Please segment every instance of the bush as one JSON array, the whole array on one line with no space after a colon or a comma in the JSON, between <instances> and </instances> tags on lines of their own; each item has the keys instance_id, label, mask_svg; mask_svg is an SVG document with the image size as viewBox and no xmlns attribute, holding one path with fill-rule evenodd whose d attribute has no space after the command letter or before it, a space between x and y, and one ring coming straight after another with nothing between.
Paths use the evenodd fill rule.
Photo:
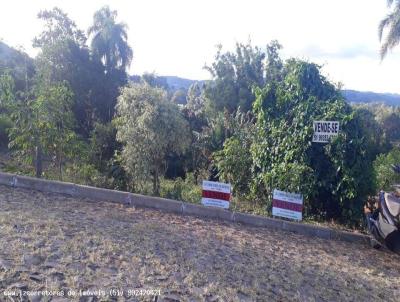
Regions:
<instances>
[{"instance_id":1,"label":"bush","mask_svg":"<svg viewBox=\"0 0 400 302\"><path fill-rule=\"evenodd\" d=\"M231 125L230 129L233 133L231 137L225 139L222 150L213 153L214 165L218 168L218 176L221 181L229 182L232 186L233 192L236 196L245 197L249 192L249 185L251 181L252 171L251 172L252 162L252 158L250 150L251 145L254 140L254 135L255 129L253 121L249 118L248 114L243 114L238 110L236 113L229 115L227 121Z\"/></svg>"},{"instance_id":2,"label":"bush","mask_svg":"<svg viewBox=\"0 0 400 302\"><path fill-rule=\"evenodd\" d=\"M225 142L223 151L216 154L221 155L217 164L222 178L233 182L234 188L242 189L249 186L250 191L245 198L265 207L269 210L271 206L272 193L274 189L299 193L304 196L304 217L322 220L338 220L348 225L360 225L362 221L362 214L363 205L369 194L374 193L373 170L372 164L378 150L375 146L379 140L379 127L374 123L368 123L372 117L360 111L354 111L345 101L337 88L322 75L318 65L298 60L289 60L285 65L282 81L269 83L264 88L255 88L256 99L253 105L253 113L256 119L256 129L251 131L242 139L237 134ZM313 129L313 121L328 120L340 122L340 134L328 144L312 143ZM239 150L241 146L250 150L246 152Z\"/></svg>"},{"instance_id":3,"label":"bush","mask_svg":"<svg viewBox=\"0 0 400 302\"><path fill-rule=\"evenodd\" d=\"M108 166L108 162L112 159L114 155L116 150L120 149L120 144L116 140L116 129L112 123L103 124L101 123L95 123L94 129L92 131L90 137L90 151L89 162L95 166L97 170L103 172L107 172Z\"/></svg>"},{"instance_id":4,"label":"bush","mask_svg":"<svg viewBox=\"0 0 400 302\"><path fill-rule=\"evenodd\" d=\"M202 190L200 185L196 184L193 180L192 174L188 174L185 180L178 178L174 180L170 180L164 179L161 180L160 189L160 196L166 198L188 202L193 203L200 203Z\"/></svg>"},{"instance_id":5,"label":"bush","mask_svg":"<svg viewBox=\"0 0 400 302\"><path fill-rule=\"evenodd\" d=\"M67 166L65 170L64 177L64 181L66 181L84 185L109 188L109 180L97 170L95 166L90 164L75 164Z\"/></svg>"},{"instance_id":6,"label":"bush","mask_svg":"<svg viewBox=\"0 0 400 302\"><path fill-rule=\"evenodd\" d=\"M4 115L0 115L0 148L3 147L7 147L9 141L8 136L8 128L9 130L12 126L12 122L8 116Z\"/></svg>"},{"instance_id":7,"label":"bush","mask_svg":"<svg viewBox=\"0 0 400 302\"><path fill-rule=\"evenodd\" d=\"M396 173L392 170L391 165L396 164L400 164L400 151L399 147L391 150L388 154L382 154L378 156L374 163L374 170L376 182L377 189L382 190L390 190L392 185L396 183L400 183L400 175Z\"/></svg>"}]
</instances>

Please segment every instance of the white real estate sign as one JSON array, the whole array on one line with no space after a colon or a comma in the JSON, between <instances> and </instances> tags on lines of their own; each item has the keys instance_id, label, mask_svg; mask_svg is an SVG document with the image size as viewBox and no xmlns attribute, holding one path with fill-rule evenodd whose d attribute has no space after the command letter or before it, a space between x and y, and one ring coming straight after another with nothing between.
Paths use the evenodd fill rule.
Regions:
<instances>
[{"instance_id":1,"label":"white real estate sign","mask_svg":"<svg viewBox=\"0 0 400 302\"><path fill-rule=\"evenodd\" d=\"M230 204L231 189L231 185L229 184L204 180L202 184L202 204L206 206L211 206L223 208L228 209Z\"/></svg>"},{"instance_id":2,"label":"white real estate sign","mask_svg":"<svg viewBox=\"0 0 400 302\"><path fill-rule=\"evenodd\" d=\"M339 122L337 121L314 121L313 125L314 131L312 142L323 143L329 143L330 140L332 136L337 136L339 133Z\"/></svg>"},{"instance_id":3,"label":"white real estate sign","mask_svg":"<svg viewBox=\"0 0 400 302\"><path fill-rule=\"evenodd\" d=\"M272 216L278 216L298 220L302 220L303 198L301 194L298 194L281 191L275 189L273 192L273 201Z\"/></svg>"}]
</instances>

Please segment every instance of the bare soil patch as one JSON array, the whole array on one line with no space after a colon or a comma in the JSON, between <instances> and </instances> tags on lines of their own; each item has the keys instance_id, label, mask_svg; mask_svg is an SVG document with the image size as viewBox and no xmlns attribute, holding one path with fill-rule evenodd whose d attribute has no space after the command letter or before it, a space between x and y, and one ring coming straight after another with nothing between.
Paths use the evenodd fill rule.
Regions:
<instances>
[{"instance_id":1,"label":"bare soil patch","mask_svg":"<svg viewBox=\"0 0 400 302\"><path fill-rule=\"evenodd\" d=\"M364 245L313 238L291 233L191 217L182 216L145 209L131 208L105 202L78 199L60 195L0 186L0 301L13 301L4 295L5 290L41 291L102 290L119 289L125 293L120 297L102 296L86 297L24 297L23 301L352 301L400 301L400 257L388 252L374 250ZM160 296L129 296L128 292L135 289L151 289L160 291Z\"/></svg>"}]
</instances>

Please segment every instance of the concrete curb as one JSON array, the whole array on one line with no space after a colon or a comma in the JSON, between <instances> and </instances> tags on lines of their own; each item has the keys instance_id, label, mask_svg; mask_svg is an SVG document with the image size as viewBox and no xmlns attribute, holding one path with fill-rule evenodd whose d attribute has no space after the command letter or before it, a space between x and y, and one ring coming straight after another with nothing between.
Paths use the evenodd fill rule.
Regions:
<instances>
[{"instance_id":1,"label":"concrete curb","mask_svg":"<svg viewBox=\"0 0 400 302\"><path fill-rule=\"evenodd\" d=\"M158 197L147 196L143 195L130 193L131 198L133 206L149 208L157 209L163 211L175 213L182 214L182 207L183 209L182 202L181 202L174 200L167 199Z\"/></svg>"},{"instance_id":2,"label":"concrete curb","mask_svg":"<svg viewBox=\"0 0 400 302\"><path fill-rule=\"evenodd\" d=\"M332 229L325 227L318 226L309 224L302 224L293 222L285 221L283 224L283 229L285 230L303 234L311 236L313 236L325 239L331 239L332 237Z\"/></svg>"},{"instance_id":3,"label":"concrete curb","mask_svg":"<svg viewBox=\"0 0 400 302\"><path fill-rule=\"evenodd\" d=\"M36 179L31 177L16 175L14 178L13 187L32 189L40 191L55 193L68 194L66 195L76 196L77 185L70 183L65 182L53 181L41 179Z\"/></svg>"},{"instance_id":4,"label":"concrete curb","mask_svg":"<svg viewBox=\"0 0 400 302\"><path fill-rule=\"evenodd\" d=\"M0 172L0 185L14 186L14 182L16 178L16 175L7 173Z\"/></svg>"},{"instance_id":5,"label":"concrete curb","mask_svg":"<svg viewBox=\"0 0 400 302\"><path fill-rule=\"evenodd\" d=\"M282 220L266 217L248 214L236 212L234 214L234 220L232 221L236 222L254 226L263 227L267 227L275 229L283 229L283 225L284 221Z\"/></svg>"},{"instance_id":6,"label":"concrete curb","mask_svg":"<svg viewBox=\"0 0 400 302\"><path fill-rule=\"evenodd\" d=\"M211 218L253 226L271 228L279 230L283 230L309 236L332 240L338 240L357 243L369 244L369 236L361 234L341 231L319 226L303 223L298 223L272 218L230 211L222 209L205 207L201 205L188 203L162 198L142 195L125 192L56 181L46 180L0 172L0 185L4 185L21 188L31 189L46 192L65 194L75 197L93 199L101 201L106 201L140 207L151 208L167 212L193 216Z\"/></svg>"},{"instance_id":7,"label":"concrete curb","mask_svg":"<svg viewBox=\"0 0 400 302\"><path fill-rule=\"evenodd\" d=\"M233 217L234 213L230 211L218 208L208 208L204 206L196 204L193 204L182 202L182 213L185 215L189 215L198 217L202 217L218 219L226 221L233 221Z\"/></svg>"},{"instance_id":8,"label":"concrete curb","mask_svg":"<svg viewBox=\"0 0 400 302\"><path fill-rule=\"evenodd\" d=\"M120 191L112 190L81 185L75 185L75 191L73 191L73 194L68 194L77 197L95 199L101 201L107 201L117 203L126 204L130 204L129 197L129 193Z\"/></svg>"},{"instance_id":9,"label":"concrete curb","mask_svg":"<svg viewBox=\"0 0 400 302\"><path fill-rule=\"evenodd\" d=\"M364 234L355 233L344 231L335 230L331 230L331 239L336 240L351 242L356 243L366 244L370 245L370 237Z\"/></svg>"}]
</instances>

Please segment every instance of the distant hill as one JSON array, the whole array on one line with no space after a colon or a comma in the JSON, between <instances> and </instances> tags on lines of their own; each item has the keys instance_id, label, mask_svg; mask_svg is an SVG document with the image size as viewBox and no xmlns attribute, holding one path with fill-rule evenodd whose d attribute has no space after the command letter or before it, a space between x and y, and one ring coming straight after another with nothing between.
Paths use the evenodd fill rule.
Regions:
<instances>
[{"instance_id":1,"label":"distant hill","mask_svg":"<svg viewBox=\"0 0 400 302\"><path fill-rule=\"evenodd\" d=\"M174 92L178 90L183 90L187 91L189 89L190 85L196 82L204 83L203 82L205 81L199 80L194 80L183 78L176 76L156 76L156 81L160 83L162 87L165 83L171 91ZM132 82L139 82L140 80L140 76L138 75L133 75L129 77Z\"/></svg>"},{"instance_id":2,"label":"distant hill","mask_svg":"<svg viewBox=\"0 0 400 302\"><path fill-rule=\"evenodd\" d=\"M352 90L342 90L342 94L349 103L383 103L387 105L396 106L400 106L400 94L367 92ZM200 81L183 78L175 76L157 76L157 78L161 83L166 83L171 91L174 92L178 90L183 90L187 91L191 84L198 82L203 83L206 81ZM130 78L134 82L140 81L140 76L136 75L132 75Z\"/></svg>"},{"instance_id":3,"label":"distant hill","mask_svg":"<svg viewBox=\"0 0 400 302\"><path fill-rule=\"evenodd\" d=\"M400 94L385 93L365 92L358 91L352 90L342 90L343 95L348 102L353 103L383 103L387 105L396 106L400 106Z\"/></svg>"},{"instance_id":4,"label":"distant hill","mask_svg":"<svg viewBox=\"0 0 400 302\"><path fill-rule=\"evenodd\" d=\"M164 77L166 80L169 87L173 90L183 89L186 90L190 87L190 85L196 82L202 82L204 81L199 81L187 79L175 76L164 76Z\"/></svg>"},{"instance_id":5,"label":"distant hill","mask_svg":"<svg viewBox=\"0 0 400 302\"><path fill-rule=\"evenodd\" d=\"M10 71L14 78L17 90L23 90L25 86L26 75L28 79L32 79L35 71L33 59L28 56L27 54L9 46L0 40L0 74L7 70ZM343 95L349 103L384 103L393 106L400 106L400 94L384 93L367 92L352 90L342 90ZM172 94L179 90L183 90L185 94L191 85L196 82L204 83L205 81L192 80L176 76L155 76L155 79L161 87L168 87L171 94ZM140 81L140 75L133 75L129 77L131 81L136 82Z\"/></svg>"}]
</instances>

